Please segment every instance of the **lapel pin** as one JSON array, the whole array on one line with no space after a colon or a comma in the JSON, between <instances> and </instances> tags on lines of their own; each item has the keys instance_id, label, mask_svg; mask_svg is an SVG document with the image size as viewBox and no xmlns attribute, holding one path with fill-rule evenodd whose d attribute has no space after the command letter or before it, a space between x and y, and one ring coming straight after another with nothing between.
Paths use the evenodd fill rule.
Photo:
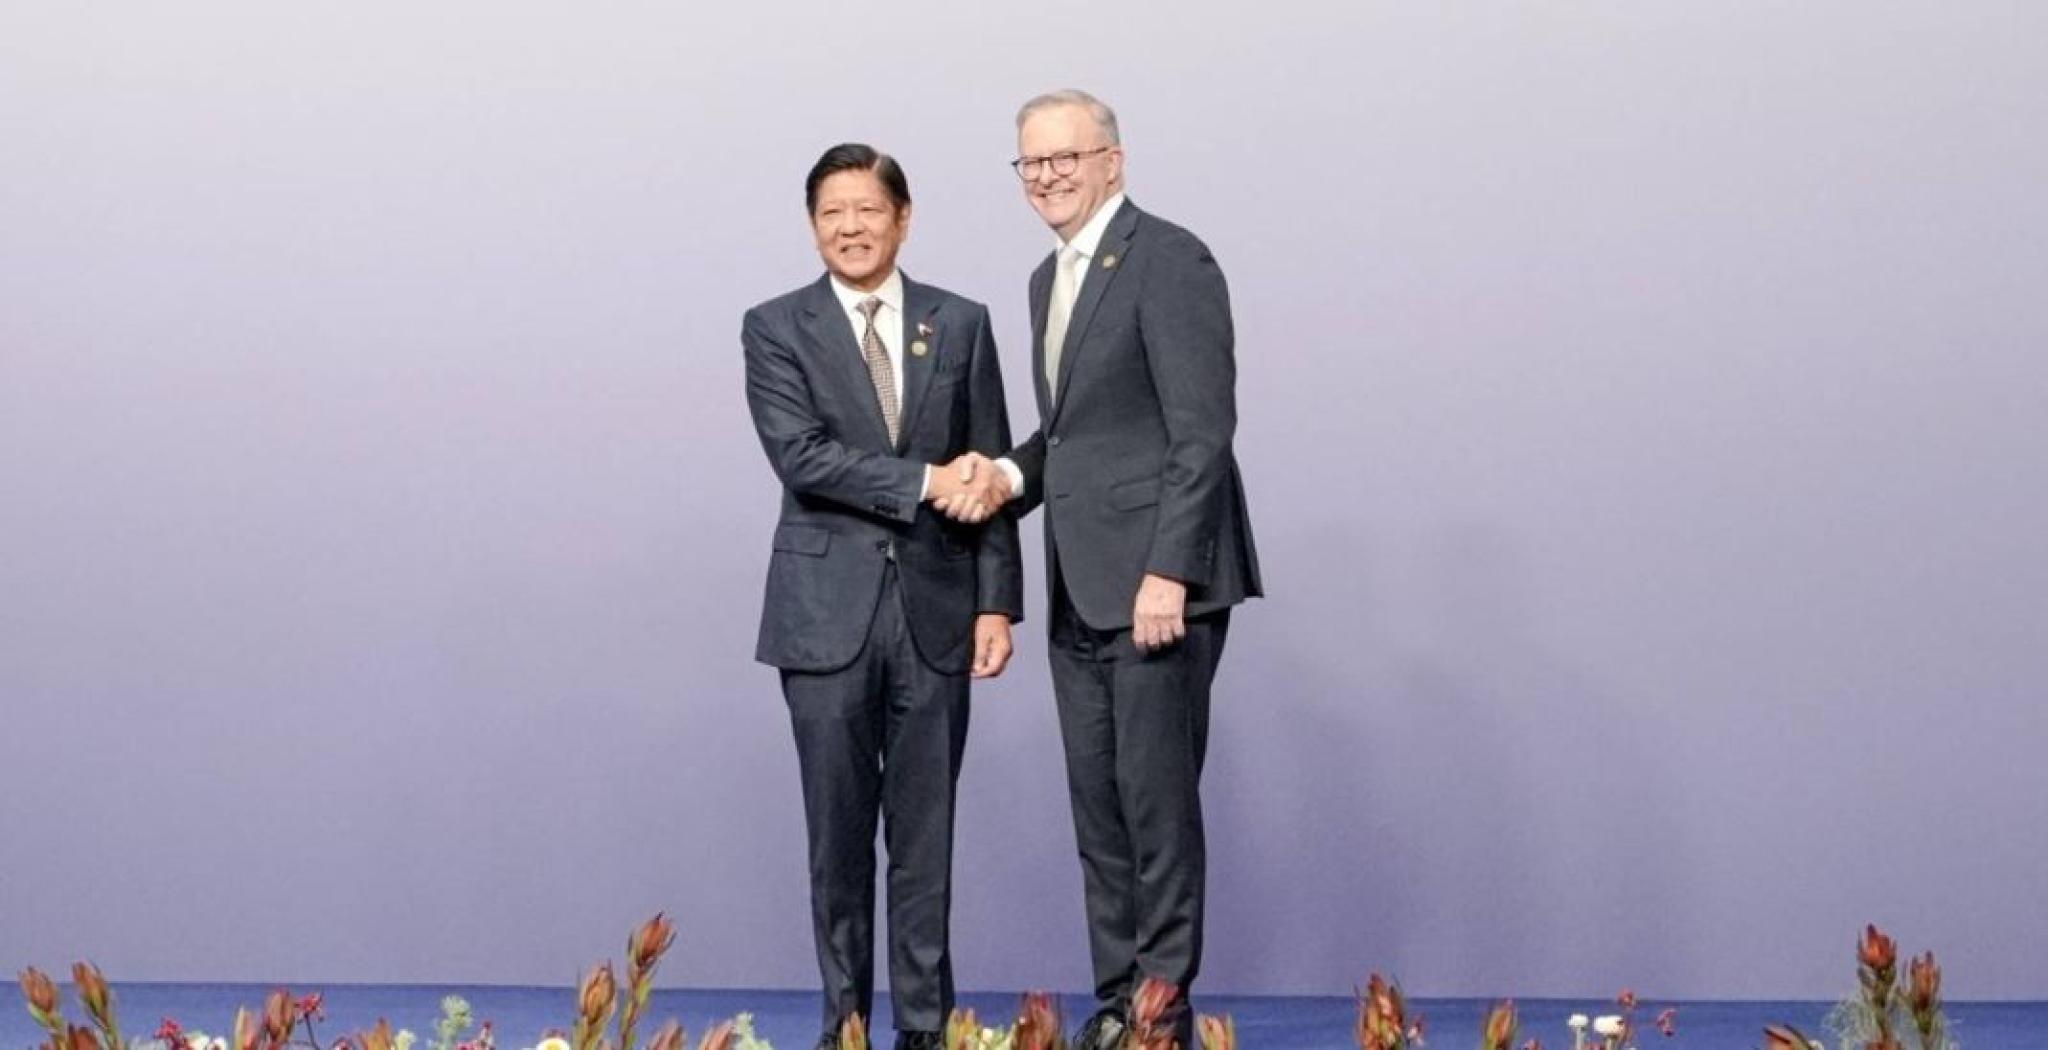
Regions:
<instances>
[{"instance_id":1,"label":"lapel pin","mask_svg":"<svg viewBox=\"0 0 2048 1050\"><path fill-rule=\"evenodd\" d=\"M926 341L932 338L935 331L929 323L920 321L917 326L918 338L910 347L911 353L916 356L925 356L929 351L929 347Z\"/></svg>"},{"instance_id":2,"label":"lapel pin","mask_svg":"<svg viewBox=\"0 0 2048 1050\"><path fill-rule=\"evenodd\" d=\"M913 355L921 357L926 355L930 351L926 342L922 340L912 341L910 346L910 350Z\"/></svg>"},{"instance_id":3,"label":"lapel pin","mask_svg":"<svg viewBox=\"0 0 2048 1050\"><path fill-rule=\"evenodd\" d=\"M1118 263L1118 256L1112 253L1104 256L1102 262L1102 268L1106 270L1113 269Z\"/></svg>"}]
</instances>

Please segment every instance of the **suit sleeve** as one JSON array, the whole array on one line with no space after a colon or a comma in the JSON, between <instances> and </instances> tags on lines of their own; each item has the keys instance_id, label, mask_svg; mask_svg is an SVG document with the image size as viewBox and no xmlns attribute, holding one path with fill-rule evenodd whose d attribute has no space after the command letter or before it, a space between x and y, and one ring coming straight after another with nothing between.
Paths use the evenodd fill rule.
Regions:
<instances>
[{"instance_id":1,"label":"suit sleeve","mask_svg":"<svg viewBox=\"0 0 2048 1050\"><path fill-rule=\"evenodd\" d=\"M1024 479L1024 490L1006 505L1005 512L1021 519L1042 504L1044 493L1044 467L1046 444L1042 425L1020 444L1005 454L1018 468ZM1036 270L1027 285L1027 302L1033 304L1032 331L1037 332L1039 325L1037 313L1047 294L1052 263L1049 259ZM1038 350L1034 347L1025 357L1036 366Z\"/></svg>"},{"instance_id":2,"label":"suit sleeve","mask_svg":"<svg viewBox=\"0 0 2048 1050\"><path fill-rule=\"evenodd\" d=\"M772 468L786 488L800 495L830 500L864 513L906 523L915 520L925 480L923 464L854 448L838 440L815 411L806 377L786 342L778 339L758 308L744 315L741 337L744 351L747 400L758 436Z\"/></svg>"},{"instance_id":3,"label":"suit sleeve","mask_svg":"<svg viewBox=\"0 0 2048 1050\"><path fill-rule=\"evenodd\" d=\"M1013 622L1024 619L1021 559L1016 518L1007 512L992 516L981 529L976 556L977 590L977 612L1007 615ZM969 365L969 447L991 457L1001 456L1011 439L999 360L988 315L982 310Z\"/></svg>"},{"instance_id":4,"label":"suit sleeve","mask_svg":"<svg viewBox=\"0 0 2048 1050\"><path fill-rule=\"evenodd\" d=\"M1211 577L1229 477L1228 454L1236 426L1234 340L1226 281L1212 254L1192 236L1164 242L1161 257L1154 261L1139 299L1139 318L1149 373L1161 405L1168 439L1155 527L1146 571L1200 587Z\"/></svg>"},{"instance_id":5,"label":"suit sleeve","mask_svg":"<svg viewBox=\"0 0 2048 1050\"><path fill-rule=\"evenodd\" d=\"M1006 457L1017 466L1024 479L1023 492L1007 503L1003 511L1014 519L1024 517L1039 506L1043 499L1045 442L1042 430L1036 431L1021 444L1006 453Z\"/></svg>"}]
</instances>

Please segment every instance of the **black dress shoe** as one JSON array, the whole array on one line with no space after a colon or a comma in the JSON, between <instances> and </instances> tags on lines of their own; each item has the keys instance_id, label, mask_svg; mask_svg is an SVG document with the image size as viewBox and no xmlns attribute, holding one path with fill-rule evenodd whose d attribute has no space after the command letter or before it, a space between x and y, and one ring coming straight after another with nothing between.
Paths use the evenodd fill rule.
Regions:
<instances>
[{"instance_id":1,"label":"black dress shoe","mask_svg":"<svg viewBox=\"0 0 2048 1050\"><path fill-rule=\"evenodd\" d=\"M896 1050L944 1050L944 1042L941 1033L933 1031L904 1031L897 1034L895 1045Z\"/></svg>"},{"instance_id":2,"label":"black dress shoe","mask_svg":"<svg viewBox=\"0 0 2048 1050\"><path fill-rule=\"evenodd\" d=\"M1109 1007L1096 1012L1077 1032L1072 1045L1072 1050L1122 1050L1127 1026L1121 1011Z\"/></svg>"}]
</instances>

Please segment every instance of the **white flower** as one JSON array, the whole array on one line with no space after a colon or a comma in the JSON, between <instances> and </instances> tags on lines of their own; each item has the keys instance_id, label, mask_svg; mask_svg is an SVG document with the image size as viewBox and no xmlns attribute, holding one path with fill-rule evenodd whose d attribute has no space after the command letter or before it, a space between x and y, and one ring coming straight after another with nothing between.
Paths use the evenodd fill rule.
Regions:
<instances>
[{"instance_id":1,"label":"white flower","mask_svg":"<svg viewBox=\"0 0 2048 1050\"><path fill-rule=\"evenodd\" d=\"M560 1036L551 1036L540 1041L532 1050L572 1050L568 1040Z\"/></svg>"},{"instance_id":2,"label":"white flower","mask_svg":"<svg viewBox=\"0 0 2048 1050\"><path fill-rule=\"evenodd\" d=\"M1584 1030L1590 1023L1587 1015L1581 1014L1573 1014L1567 1021L1567 1026L1574 1030Z\"/></svg>"},{"instance_id":3,"label":"white flower","mask_svg":"<svg viewBox=\"0 0 2048 1050\"><path fill-rule=\"evenodd\" d=\"M1593 1021L1593 1031L1602 1036L1617 1036L1621 1034L1623 1029L1623 1019L1618 1015L1603 1015Z\"/></svg>"}]
</instances>

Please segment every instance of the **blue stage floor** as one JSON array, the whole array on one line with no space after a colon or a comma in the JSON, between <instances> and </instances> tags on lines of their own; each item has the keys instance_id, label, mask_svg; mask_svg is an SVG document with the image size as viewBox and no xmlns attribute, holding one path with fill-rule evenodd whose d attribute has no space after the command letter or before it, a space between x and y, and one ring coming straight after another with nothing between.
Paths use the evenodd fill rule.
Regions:
<instances>
[{"instance_id":1,"label":"blue stage floor","mask_svg":"<svg viewBox=\"0 0 2048 1050\"><path fill-rule=\"evenodd\" d=\"M381 1016L420 1035L422 1050L431 1041L442 995L459 994L470 1000L476 1018L493 1020L501 1050L524 1050L550 1029L567 1029L572 1019L574 993L565 988L362 985L308 985L294 992L324 991L328 1019L315 1027L323 1043L370 1026ZM1347 997L1317 998L1212 996L1197 1000L1201 1011L1234 1015L1244 1050L1343 1050L1350 1047L1355 1004ZM745 1010L755 1014L757 1033L781 1050L809 1050L819 1027L814 993L752 990L670 990L656 993L643 1034L671 1015L684 1021L693 1043L710 1022ZM1741 1050L1759 1045L1762 1025L1775 1021L1793 1022L1812 1036L1827 1039L1821 1024L1830 1004L1811 1002L1700 1002L1679 1004L1677 1038L1646 1035L1643 1049ZM121 984L114 987L125 1035L146 1037L164 1017L175 1017L186 1029L225 1035L239 1004L259 1008L268 985ZM2048 1047L2048 1003L1952 1003L1953 1036L1965 1050L2043 1050ZM1475 1045L1486 1001L1422 999L1414 1003L1427 1017L1432 1046L1455 1048ZM1537 1036L1552 1050L1572 1045L1564 1020L1574 1012L1598 1013L1598 1001L1533 1000L1520 1002L1524 1037ZM34 1047L40 1033L18 1005L0 1012L0 1050ZM962 998L986 1019L1014 1017L1016 994L979 992ZM891 1045L886 1003L878 1003L877 1044L885 1050ZM1068 997L1067 1008L1076 1017L1086 1006L1079 998ZM66 991L68 1013L79 1021L75 998Z\"/></svg>"}]
</instances>

